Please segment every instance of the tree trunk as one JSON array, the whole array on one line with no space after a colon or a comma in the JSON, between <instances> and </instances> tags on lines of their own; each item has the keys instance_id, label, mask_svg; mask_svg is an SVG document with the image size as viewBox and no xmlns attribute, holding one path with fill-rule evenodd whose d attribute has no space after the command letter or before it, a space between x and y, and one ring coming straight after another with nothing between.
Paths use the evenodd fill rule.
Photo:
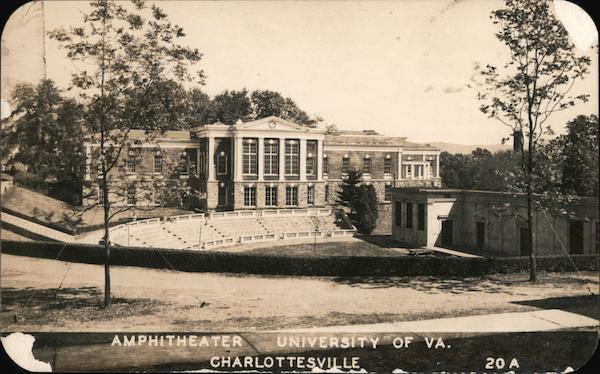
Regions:
<instances>
[{"instance_id":1,"label":"tree trunk","mask_svg":"<svg viewBox=\"0 0 600 374\"><path fill-rule=\"evenodd\" d=\"M528 182L527 191L527 218L529 241L529 267L530 273L529 282L536 282L537 280L536 268L535 249L535 237L533 221L532 206L532 195L531 186Z\"/></svg>"},{"instance_id":2,"label":"tree trunk","mask_svg":"<svg viewBox=\"0 0 600 374\"><path fill-rule=\"evenodd\" d=\"M106 201L107 197L105 197L104 206L104 237L105 259L105 279L104 302L104 308L109 309L111 305L110 284L110 256L109 233L109 205ZM103 185L104 192L107 193L106 182L104 182Z\"/></svg>"},{"instance_id":3,"label":"tree trunk","mask_svg":"<svg viewBox=\"0 0 600 374\"><path fill-rule=\"evenodd\" d=\"M537 282L535 251L535 237L533 221L533 193L532 178L534 157L533 154L534 151L533 142L534 131L533 126L533 122L530 113L529 118L528 156L526 184L527 192L527 220L529 240L529 267L530 273L529 282Z\"/></svg>"}]
</instances>

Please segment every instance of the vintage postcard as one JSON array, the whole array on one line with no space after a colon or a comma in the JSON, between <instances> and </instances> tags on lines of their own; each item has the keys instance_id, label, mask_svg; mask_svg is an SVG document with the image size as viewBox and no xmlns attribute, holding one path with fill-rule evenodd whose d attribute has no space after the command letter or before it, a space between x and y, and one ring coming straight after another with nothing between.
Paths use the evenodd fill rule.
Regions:
<instances>
[{"instance_id":1,"label":"vintage postcard","mask_svg":"<svg viewBox=\"0 0 600 374\"><path fill-rule=\"evenodd\" d=\"M567 373L587 367L597 347L600 317L598 259L600 244L599 203L598 30L585 9L567 0L250 1L55 0L26 2L5 16L1 46L1 289L0 334L6 362L13 370L72 372L169 372L419 373L442 372Z\"/></svg>"}]
</instances>

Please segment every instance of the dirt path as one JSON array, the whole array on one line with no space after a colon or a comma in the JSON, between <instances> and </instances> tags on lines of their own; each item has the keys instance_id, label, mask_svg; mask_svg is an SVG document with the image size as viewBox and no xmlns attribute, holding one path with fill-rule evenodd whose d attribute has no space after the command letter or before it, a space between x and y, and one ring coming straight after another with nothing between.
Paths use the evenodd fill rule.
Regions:
<instances>
[{"instance_id":1,"label":"dirt path","mask_svg":"<svg viewBox=\"0 0 600 374\"><path fill-rule=\"evenodd\" d=\"M3 331L177 331L258 330L396 321L493 313L507 311L524 311L545 308L542 299L571 297L566 304L590 294L587 287L598 290L597 273L573 274L541 274L539 284L532 285L526 282L527 276L523 274L461 279L445 279L429 277L397 278L355 278L266 276L201 273L187 273L131 267L113 267L111 272L114 306L109 312L101 309L103 286L103 267L99 266L7 255L1 254L2 308L0 319ZM61 290L55 290L62 283Z\"/></svg>"}]
</instances>

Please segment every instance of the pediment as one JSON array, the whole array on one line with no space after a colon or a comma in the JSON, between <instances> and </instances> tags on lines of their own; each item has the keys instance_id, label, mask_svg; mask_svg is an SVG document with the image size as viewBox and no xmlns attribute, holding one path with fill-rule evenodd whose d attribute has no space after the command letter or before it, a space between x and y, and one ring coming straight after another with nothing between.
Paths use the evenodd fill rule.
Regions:
<instances>
[{"instance_id":1,"label":"pediment","mask_svg":"<svg viewBox=\"0 0 600 374\"><path fill-rule=\"evenodd\" d=\"M275 116L269 116L271 117L262 118L257 120L235 125L236 129L246 130L283 131L300 131L305 132L309 131L309 128L292 122Z\"/></svg>"}]
</instances>

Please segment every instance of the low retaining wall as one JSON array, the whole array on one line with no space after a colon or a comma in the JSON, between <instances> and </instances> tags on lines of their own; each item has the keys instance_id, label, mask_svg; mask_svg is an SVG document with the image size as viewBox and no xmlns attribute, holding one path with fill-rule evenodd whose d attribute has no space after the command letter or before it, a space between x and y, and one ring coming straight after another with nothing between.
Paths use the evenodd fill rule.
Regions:
<instances>
[{"instance_id":1,"label":"low retaining wall","mask_svg":"<svg viewBox=\"0 0 600 374\"><path fill-rule=\"evenodd\" d=\"M329 257L257 255L253 254L163 249L111 247L111 264L115 265L170 269L165 259L177 270L189 272L223 272L280 275L351 276L410 276L423 275L461 277L500 273L522 272L528 270L528 257L470 258L398 256L388 257L353 257L333 256ZM23 242L2 240L2 252L8 254L55 259L62 249L59 260L95 264L104 264L104 252L102 246L45 242ZM537 268L541 271L575 271L573 265L568 257L560 256L550 256L537 258ZM571 257L579 270L592 271L598 270L598 255L575 255Z\"/></svg>"}]
</instances>

